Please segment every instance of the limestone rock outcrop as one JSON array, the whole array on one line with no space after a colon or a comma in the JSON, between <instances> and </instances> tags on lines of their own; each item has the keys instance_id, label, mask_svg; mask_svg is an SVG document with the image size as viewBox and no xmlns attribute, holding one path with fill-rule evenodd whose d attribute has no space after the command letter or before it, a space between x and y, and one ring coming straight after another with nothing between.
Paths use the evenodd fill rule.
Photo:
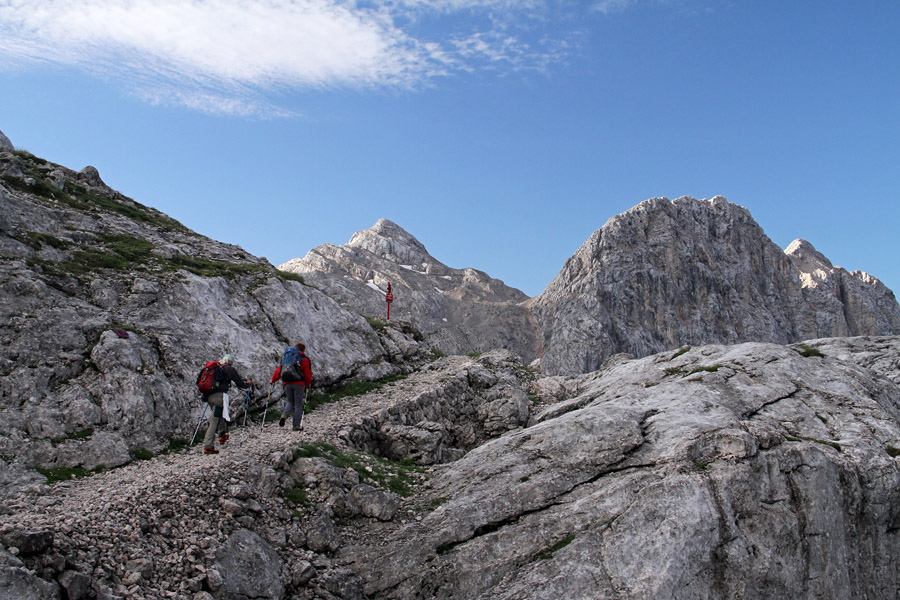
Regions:
<instances>
[{"instance_id":1,"label":"limestone rock outcrop","mask_svg":"<svg viewBox=\"0 0 900 600\"><path fill-rule=\"evenodd\" d=\"M15 149L12 143L8 137L0 130L0 151L7 152L13 152Z\"/></svg>"},{"instance_id":2,"label":"limestone rock outcrop","mask_svg":"<svg viewBox=\"0 0 900 600\"><path fill-rule=\"evenodd\" d=\"M279 265L279 269L300 274L312 285L324 291L342 306L370 317L384 319L386 315L385 293L390 282L394 299L391 308L391 319L410 321L425 334L428 345L446 354L466 354L499 348L511 350L529 361L537 356L537 339L528 313L521 304L528 298L525 294L473 268L457 269L448 267L429 254L423 244L395 223L381 218L372 228L356 232L345 246L325 244L311 250L304 256Z\"/></svg>"},{"instance_id":3,"label":"limestone rock outcrop","mask_svg":"<svg viewBox=\"0 0 900 600\"><path fill-rule=\"evenodd\" d=\"M488 441L435 472L420 502L426 512L421 519L398 527L378 544L346 547L341 556L366 580L366 594L373 598L637 598L893 598L900 583L896 569L900 482L900 388L897 384L900 337L829 339L791 346L757 343L686 348L639 359L620 358L601 370L566 381L575 396L551 394L526 428ZM534 389L559 389L558 382Z\"/></svg>"},{"instance_id":4,"label":"limestone rock outcrop","mask_svg":"<svg viewBox=\"0 0 900 600\"><path fill-rule=\"evenodd\" d=\"M797 241L785 253L771 242L747 210L718 197L708 201L682 197L673 201L663 198L650 199L613 218L593 234L565 264L558 276L528 305L541 338L541 367L544 373L572 375L597 370L612 354L625 353L639 357L686 345L756 341L787 343L829 336L888 335L900 333L900 308L892 292L875 278L860 272L849 273L833 266L807 242Z\"/></svg>"}]
</instances>

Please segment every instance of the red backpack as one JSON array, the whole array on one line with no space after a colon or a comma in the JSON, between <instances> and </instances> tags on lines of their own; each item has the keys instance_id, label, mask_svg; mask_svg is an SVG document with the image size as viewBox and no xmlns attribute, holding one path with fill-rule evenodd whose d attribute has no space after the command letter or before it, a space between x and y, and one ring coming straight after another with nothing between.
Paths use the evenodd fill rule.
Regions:
<instances>
[{"instance_id":1,"label":"red backpack","mask_svg":"<svg viewBox=\"0 0 900 600\"><path fill-rule=\"evenodd\" d=\"M206 363L197 376L197 384L198 388L201 393L210 393L218 391L225 380L225 373L221 364L216 361L211 361Z\"/></svg>"}]
</instances>

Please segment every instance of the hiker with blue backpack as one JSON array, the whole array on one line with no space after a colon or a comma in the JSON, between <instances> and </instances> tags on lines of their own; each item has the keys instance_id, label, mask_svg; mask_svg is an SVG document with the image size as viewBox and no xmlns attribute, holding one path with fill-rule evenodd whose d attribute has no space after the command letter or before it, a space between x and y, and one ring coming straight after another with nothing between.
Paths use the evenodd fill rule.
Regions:
<instances>
[{"instance_id":1,"label":"hiker with blue backpack","mask_svg":"<svg viewBox=\"0 0 900 600\"><path fill-rule=\"evenodd\" d=\"M213 361L206 364L199 374L197 379L198 387L202 394L202 398L213 410L204 439L204 454L218 454L219 452L215 447L215 439L218 432L220 445L224 445L228 439L228 423L223 416L224 408L224 395L228 390L232 381L239 389L249 389L252 385L252 380L244 381L233 365L235 360L231 354L227 354L219 361Z\"/></svg>"},{"instance_id":2,"label":"hiker with blue backpack","mask_svg":"<svg viewBox=\"0 0 900 600\"><path fill-rule=\"evenodd\" d=\"M309 359L305 354L306 346L302 343L298 343L285 349L282 360L271 378L270 385L281 380L285 397L285 404L278 426L284 426L287 418L291 416L293 431L301 431L304 412L304 401L312 380L312 373Z\"/></svg>"}]
</instances>

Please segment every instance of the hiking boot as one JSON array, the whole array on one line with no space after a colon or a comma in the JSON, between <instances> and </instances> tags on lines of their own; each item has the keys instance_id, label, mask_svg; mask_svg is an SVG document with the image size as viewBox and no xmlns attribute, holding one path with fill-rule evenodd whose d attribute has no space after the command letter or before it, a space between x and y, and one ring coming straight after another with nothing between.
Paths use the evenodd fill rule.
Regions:
<instances>
[{"instance_id":1,"label":"hiking boot","mask_svg":"<svg viewBox=\"0 0 900 600\"><path fill-rule=\"evenodd\" d=\"M217 449L213 448L204 448L204 454L218 454L219 452Z\"/></svg>"},{"instance_id":2,"label":"hiking boot","mask_svg":"<svg viewBox=\"0 0 900 600\"><path fill-rule=\"evenodd\" d=\"M303 428L301 424L300 426L295 426L293 427L293 431L297 432L302 431Z\"/></svg>"},{"instance_id":3,"label":"hiking boot","mask_svg":"<svg viewBox=\"0 0 900 600\"><path fill-rule=\"evenodd\" d=\"M285 417L281 417L279 421L279 426L282 427L285 425L285 421L286 421Z\"/></svg>"},{"instance_id":4,"label":"hiking boot","mask_svg":"<svg viewBox=\"0 0 900 600\"><path fill-rule=\"evenodd\" d=\"M222 434L219 438L219 443L223 445L227 442L229 438L229 434L225 433L226 434Z\"/></svg>"}]
</instances>

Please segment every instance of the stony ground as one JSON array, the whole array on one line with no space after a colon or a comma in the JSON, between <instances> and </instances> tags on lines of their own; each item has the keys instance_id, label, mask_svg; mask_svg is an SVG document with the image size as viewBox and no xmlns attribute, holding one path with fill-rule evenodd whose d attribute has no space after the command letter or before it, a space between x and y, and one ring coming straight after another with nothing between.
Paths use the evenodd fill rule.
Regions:
<instances>
[{"instance_id":1,"label":"stony ground","mask_svg":"<svg viewBox=\"0 0 900 600\"><path fill-rule=\"evenodd\" d=\"M8 500L1 532L54 530L53 549L25 563L44 579L58 580L63 572L89 576L99 598L203 598L217 575L209 573L221 544L235 530L245 528L258 532L286 561L281 577L289 586L285 597L308 598L350 597L346 582L333 586L340 596L306 583L313 576L339 568L328 557L335 548L313 543L306 522L317 510L314 490L306 507L293 504L282 494L293 451L305 443L324 442L350 452L339 433L347 425L418 394L462 367L465 357L443 358L439 367L431 367L369 393L320 406L306 415L302 432L291 431L290 421L282 428L270 415L268 422L231 427L230 438L217 455L202 454L202 428L193 447L90 476L42 487L40 494L22 493ZM342 523L341 536L347 542L375 543L384 525L371 518ZM399 524L416 517L414 498L407 497L394 519ZM427 480L426 468L413 473L419 484ZM13 555L21 552L10 543L5 544ZM280 393L276 393L272 405L280 406Z\"/></svg>"}]
</instances>

